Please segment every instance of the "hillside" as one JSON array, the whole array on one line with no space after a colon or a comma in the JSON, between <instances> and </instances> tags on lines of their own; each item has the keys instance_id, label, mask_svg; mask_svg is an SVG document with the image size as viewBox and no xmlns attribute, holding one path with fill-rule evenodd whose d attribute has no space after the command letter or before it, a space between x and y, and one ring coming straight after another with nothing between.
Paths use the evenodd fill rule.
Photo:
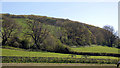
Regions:
<instances>
[{"instance_id":1,"label":"hillside","mask_svg":"<svg viewBox=\"0 0 120 68\"><path fill-rule=\"evenodd\" d=\"M0 47L0 51L2 48L2 62L5 63L50 63L89 63L108 64L115 64L118 62L118 58L120 55L118 52L120 47L120 40L114 33L109 30L112 28L107 27L107 29L105 28L101 28L91 25L85 24L80 22L74 21L67 19L54 18L50 17L34 15L18 15L6 14L2 14L2 19L0 20L2 23L2 27L1 31L2 35L2 47Z\"/></svg>"},{"instance_id":2,"label":"hillside","mask_svg":"<svg viewBox=\"0 0 120 68\"><path fill-rule=\"evenodd\" d=\"M68 19L64 19L48 17L44 16L32 15L18 15L6 14L2 14L3 18L3 22L2 27L3 25L3 29L2 31L4 35L2 39L3 39L2 43L3 45L7 45L15 47L19 47L24 49L28 49L30 48L34 50L34 49L38 49L47 51L51 51L60 52L58 51L68 52L69 50L69 46L78 46L76 47L83 46L91 46L92 44L97 45L99 45L111 47L115 47L119 48L120 44L119 46L119 42L118 44L119 38L114 35L113 33L108 30L91 25L90 25L75 21L72 21ZM7 29L9 29L8 31L4 31ZM9 30L12 28L14 30ZM9 28L7 27L8 25L9 27Z\"/></svg>"}]
</instances>

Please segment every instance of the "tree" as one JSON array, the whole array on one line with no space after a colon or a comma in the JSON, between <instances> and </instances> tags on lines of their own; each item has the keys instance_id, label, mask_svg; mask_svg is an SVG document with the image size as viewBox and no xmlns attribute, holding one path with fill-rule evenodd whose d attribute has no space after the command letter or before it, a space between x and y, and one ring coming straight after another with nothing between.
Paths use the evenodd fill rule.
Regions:
<instances>
[{"instance_id":1,"label":"tree","mask_svg":"<svg viewBox=\"0 0 120 68\"><path fill-rule=\"evenodd\" d=\"M46 38L48 36L49 32L48 33L47 29L44 28L42 24L43 23L41 23L37 21L31 20L27 20L27 23L29 31L25 32L25 34L31 36L34 41L34 43L33 47L36 47L36 49L40 49L40 46Z\"/></svg>"},{"instance_id":2,"label":"tree","mask_svg":"<svg viewBox=\"0 0 120 68\"><path fill-rule=\"evenodd\" d=\"M114 32L115 32L113 26L107 25L106 25L102 28L108 31L105 31L104 35L105 35L106 42L111 48L116 38L116 35L115 37Z\"/></svg>"},{"instance_id":3,"label":"tree","mask_svg":"<svg viewBox=\"0 0 120 68\"><path fill-rule=\"evenodd\" d=\"M83 25L85 24L80 25L80 23L74 23L68 22L70 23L66 22L67 24L66 23L65 27L67 31L67 36L69 43L68 41L69 44L67 45L72 45L73 46L74 45L79 46L90 45L91 43L91 36L92 34L89 29L88 29Z\"/></svg>"},{"instance_id":4,"label":"tree","mask_svg":"<svg viewBox=\"0 0 120 68\"><path fill-rule=\"evenodd\" d=\"M114 26L106 25L102 27L104 28L103 29L107 30L108 31L109 31L114 34L115 32L114 28L112 27Z\"/></svg>"},{"instance_id":5,"label":"tree","mask_svg":"<svg viewBox=\"0 0 120 68\"><path fill-rule=\"evenodd\" d=\"M2 29L1 33L2 31L2 45L6 45L8 41L8 39L12 37L15 33L17 33L18 28L19 30L19 25L17 24L15 20L12 19L5 16L3 16Z\"/></svg>"}]
</instances>

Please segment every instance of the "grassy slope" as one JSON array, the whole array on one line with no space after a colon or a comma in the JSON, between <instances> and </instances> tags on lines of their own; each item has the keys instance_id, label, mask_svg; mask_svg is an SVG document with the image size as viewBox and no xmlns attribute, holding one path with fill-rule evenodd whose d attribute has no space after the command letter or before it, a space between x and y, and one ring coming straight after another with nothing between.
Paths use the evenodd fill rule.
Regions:
<instances>
[{"instance_id":1,"label":"grassy slope","mask_svg":"<svg viewBox=\"0 0 120 68\"><path fill-rule=\"evenodd\" d=\"M118 53L116 54L120 53L118 52L120 49L115 48L111 47L103 46L92 46L90 47L82 47L72 48L73 51L78 52L88 52L101 53Z\"/></svg>"},{"instance_id":2,"label":"grassy slope","mask_svg":"<svg viewBox=\"0 0 120 68\"><path fill-rule=\"evenodd\" d=\"M13 49L7 49L3 48L2 51L2 56L18 56L31 57L62 57L60 58L64 57L62 58L67 57L71 57L69 55L71 54L63 54L59 53L45 52L38 52L26 51L22 49L17 48L16 50L16 47L13 51ZM116 57L102 56L90 56L87 58L91 58L102 59L119 59ZM81 55L76 55L76 58L80 58L83 56Z\"/></svg>"},{"instance_id":3,"label":"grassy slope","mask_svg":"<svg viewBox=\"0 0 120 68\"><path fill-rule=\"evenodd\" d=\"M58 27L50 25L43 24L43 27L47 29L49 31L50 31L51 34L55 36L57 35L55 34L59 31L58 30L60 31L61 27ZM25 32L28 31L30 30L26 27L28 27L26 23L26 19L22 18L15 18L13 19L17 21L17 23L19 23L22 27L23 29L21 30ZM21 36L22 38L23 34L21 32L19 36ZM26 30L26 28L27 28L27 29Z\"/></svg>"}]
</instances>

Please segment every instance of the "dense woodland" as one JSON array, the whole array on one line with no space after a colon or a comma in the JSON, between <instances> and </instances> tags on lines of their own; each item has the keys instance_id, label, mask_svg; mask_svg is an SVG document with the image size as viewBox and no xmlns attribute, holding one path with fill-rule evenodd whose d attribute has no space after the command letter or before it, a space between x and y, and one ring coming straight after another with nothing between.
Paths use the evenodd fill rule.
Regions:
<instances>
[{"instance_id":1,"label":"dense woodland","mask_svg":"<svg viewBox=\"0 0 120 68\"><path fill-rule=\"evenodd\" d=\"M97 27L92 25L90 25L76 21L74 21L67 19L54 18L50 17L34 15L18 15L6 14L2 14L2 19L0 20L2 23L2 30L1 28L2 36L2 45L5 46L9 46L21 48L25 49L36 50L48 51L61 52L69 52L70 50L70 48L68 47L75 46L77 47L82 46L91 46L92 44L96 44L96 45L112 47L120 48L120 38L116 35L113 27L108 25L106 25L102 28ZM98 24L100 24L99 22Z\"/></svg>"}]
</instances>

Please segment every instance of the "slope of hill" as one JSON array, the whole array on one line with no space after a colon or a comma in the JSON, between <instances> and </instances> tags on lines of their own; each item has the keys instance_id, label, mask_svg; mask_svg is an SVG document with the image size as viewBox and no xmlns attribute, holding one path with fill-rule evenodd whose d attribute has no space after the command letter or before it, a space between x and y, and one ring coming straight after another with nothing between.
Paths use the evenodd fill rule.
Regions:
<instances>
[{"instance_id":1,"label":"slope of hill","mask_svg":"<svg viewBox=\"0 0 120 68\"><path fill-rule=\"evenodd\" d=\"M2 58L3 56L3 62L26 62L36 62L37 59L37 62L47 62L66 63L109 63L107 64L113 63L117 63L119 54L117 51L120 49L118 49L120 46L120 39L111 32L108 30L90 25L75 21L72 21L68 19L64 19L48 17L44 16L32 15L18 15L6 14L2 14L2 24L2 30L1 28L2 36L2 42L3 47L2 52L3 50ZM71 48L75 46L77 48ZM50 60L48 59L51 57L52 57ZM5 47L9 46L8 47L8 48ZM97 46L92 46L95 45ZM87 61L86 59L87 57Z\"/></svg>"},{"instance_id":2,"label":"slope of hill","mask_svg":"<svg viewBox=\"0 0 120 68\"><path fill-rule=\"evenodd\" d=\"M13 46L14 47L18 47L27 49L29 46L34 49L39 47L43 50L51 51L55 51L56 50L60 51L59 48L64 50L67 52L69 48L69 47L66 46L90 46L91 44L102 45L112 47L119 47L118 43L118 38L116 38L114 34L109 31L102 28L96 27L92 25L90 25L75 21L72 21L68 19L63 19L48 17L44 16L30 15L18 15L6 14L2 14L3 16L3 24L4 26L4 21L6 21L5 25L6 24L8 23L7 20L15 21L19 28L18 28L13 32L11 33L16 33L10 36L9 37L7 42L6 40L7 45ZM34 29L29 27L31 27L31 25L36 29L37 29L38 31L36 22L40 23L39 29L41 29L41 34L39 33L29 35L25 33L30 33L35 31L36 30L32 31ZM34 43L38 41L33 39L33 36L40 34L39 39L42 42ZM41 40L45 37L41 35L46 35L47 33L48 31L49 33L45 39L46 40ZM109 37L107 37L107 33L108 34L112 35ZM33 46L34 44L38 44L38 46ZM3 27L3 29L6 29L8 27ZM4 35L4 30L3 33ZM67 47L68 49L65 48ZM112 40L111 38L112 36ZM24 41L24 45L23 43ZM12 42L14 43L11 43ZM56 49L57 48L59 49Z\"/></svg>"}]
</instances>

